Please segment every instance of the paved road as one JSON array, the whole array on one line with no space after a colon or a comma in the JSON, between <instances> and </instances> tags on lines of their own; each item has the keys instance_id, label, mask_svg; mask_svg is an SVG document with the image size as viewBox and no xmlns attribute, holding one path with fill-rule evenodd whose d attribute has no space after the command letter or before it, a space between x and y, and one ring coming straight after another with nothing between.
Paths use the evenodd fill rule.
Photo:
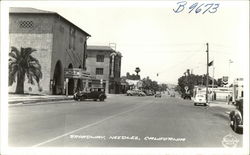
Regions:
<instances>
[{"instance_id":1,"label":"paved road","mask_svg":"<svg viewBox=\"0 0 250 155\"><path fill-rule=\"evenodd\" d=\"M118 95L113 95L104 102L86 101L82 102L70 101L32 105L24 105L9 107L9 145L17 147L48 147L52 146L79 147L223 147L222 142L225 136L230 135L239 140L238 146L242 146L242 135L234 133L228 124L228 118L226 113L228 109L217 106L206 107L200 106L194 106L191 101L165 96L161 98L147 97L138 97Z\"/></svg>"}]
</instances>

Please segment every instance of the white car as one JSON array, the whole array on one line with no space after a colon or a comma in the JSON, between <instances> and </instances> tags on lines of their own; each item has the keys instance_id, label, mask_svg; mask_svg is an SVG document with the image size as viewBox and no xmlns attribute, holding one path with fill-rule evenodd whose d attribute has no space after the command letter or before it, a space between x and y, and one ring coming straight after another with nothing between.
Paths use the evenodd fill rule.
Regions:
<instances>
[{"instance_id":1,"label":"white car","mask_svg":"<svg viewBox=\"0 0 250 155\"><path fill-rule=\"evenodd\" d=\"M196 106L198 104L202 104L206 106L207 105L206 100L206 95L204 94L197 94L194 99L194 105Z\"/></svg>"}]
</instances>

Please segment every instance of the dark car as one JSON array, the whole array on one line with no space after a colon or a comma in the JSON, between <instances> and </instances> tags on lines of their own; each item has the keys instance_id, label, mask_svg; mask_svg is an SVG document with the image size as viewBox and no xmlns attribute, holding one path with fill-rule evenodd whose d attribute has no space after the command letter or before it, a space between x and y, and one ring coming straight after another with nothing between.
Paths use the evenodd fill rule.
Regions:
<instances>
[{"instance_id":1,"label":"dark car","mask_svg":"<svg viewBox=\"0 0 250 155\"><path fill-rule=\"evenodd\" d=\"M229 115L230 119L230 125L235 132L238 133L244 130L242 130L243 128L243 99L238 99L240 100L236 100L236 105L235 103L236 109L232 111L231 111Z\"/></svg>"},{"instance_id":2,"label":"dark car","mask_svg":"<svg viewBox=\"0 0 250 155\"><path fill-rule=\"evenodd\" d=\"M82 101L87 99L91 99L95 100L95 101L99 99L100 101L104 101L107 97L105 93L104 88L87 88L87 89L83 91L79 91L74 94L73 99L78 101L78 100Z\"/></svg>"},{"instance_id":3,"label":"dark car","mask_svg":"<svg viewBox=\"0 0 250 155\"><path fill-rule=\"evenodd\" d=\"M161 92L156 92L155 97L156 99L156 97L160 97L161 99L162 94L161 96Z\"/></svg>"},{"instance_id":4,"label":"dark car","mask_svg":"<svg viewBox=\"0 0 250 155\"><path fill-rule=\"evenodd\" d=\"M175 93L171 93L170 97L175 97Z\"/></svg>"},{"instance_id":5,"label":"dark car","mask_svg":"<svg viewBox=\"0 0 250 155\"><path fill-rule=\"evenodd\" d=\"M149 91L147 94L147 96L153 96L154 94L154 92L153 91Z\"/></svg>"}]
</instances>

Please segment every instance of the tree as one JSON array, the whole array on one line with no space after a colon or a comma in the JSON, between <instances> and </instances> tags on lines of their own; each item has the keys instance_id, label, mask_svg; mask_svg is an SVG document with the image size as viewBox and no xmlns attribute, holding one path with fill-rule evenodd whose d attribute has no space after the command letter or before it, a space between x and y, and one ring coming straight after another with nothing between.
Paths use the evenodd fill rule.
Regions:
<instances>
[{"instance_id":1,"label":"tree","mask_svg":"<svg viewBox=\"0 0 250 155\"><path fill-rule=\"evenodd\" d=\"M203 75L195 75L191 73L190 75L190 70L188 69L184 74L184 76L181 76L178 80L178 87L175 89L177 90L181 93L184 94L186 92L185 87L185 86L189 86L188 87L192 96L194 86L197 85L205 85L207 80L205 74ZM213 84L212 83L212 77L209 77L209 85ZM217 84L217 82L218 81L214 80L214 84Z\"/></svg>"},{"instance_id":2,"label":"tree","mask_svg":"<svg viewBox=\"0 0 250 155\"><path fill-rule=\"evenodd\" d=\"M131 76L128 72L126 75L127 79L134 80L140 80L141 79L140 76L141 75L137 75L133 74Z\"/></svg>"},{"instance_id":3,"label":"tree","mask_svg":"<svg viewBox=\"0 0 250 155\"><path fill-rule=\"evenodd\" d=\"M160 91L166 91L168 88L167 84L161 84L160 86L159 84Z\"/></svg>"},{"instance_id":4,"label":"tree","mask_svg":"<svg viewBox=\"0 0 250 155\"><path fill-rule=\"evenodd\" d=\"M137 74L137 76L140 71L141 71L139 67L136 67L135 71Z\"/></svg>"},{"instance_id":5,"label":"tree","mask_svg":"<svg viewBox=\"0 0 250 155\"><path fill-rule=\"evenodd\" d=\"M34 81L35 80L39 87L39 82L42 77L41 66L36 58L31 55L31 54L37 50L34 49L29 47L27 48L22 48L22 46L20 51L15 47L11 47L11 51L9 54L9 86L11 86L17 80L16 90L15 93L18 94L23 94L24 92L24 88L25 74L29 83L33 85L35 84Z\"/></svg>"},{"instance_id":6,"label":"tree","mask_svg":"<svg viewBox=\"0 0 250 155\"><path fill-rule=\"evenodd\" d=\"M221 87L223 86L222 78L219 78L217 84L220 88Z\"/></svg>"},{"instance_id":7,"label":"tree","mask_svg":"<svg viewBox=\"0 0 250 155\"><path fill-rule=\"evenodd\" d=\"M143 83L142 84L142 88L145 90L151 90L158 91L159 90L159 86L157 82L156 81L152 81L148 76L146 79L145 77L142 81Z\"/></svg>"}]
</instances>

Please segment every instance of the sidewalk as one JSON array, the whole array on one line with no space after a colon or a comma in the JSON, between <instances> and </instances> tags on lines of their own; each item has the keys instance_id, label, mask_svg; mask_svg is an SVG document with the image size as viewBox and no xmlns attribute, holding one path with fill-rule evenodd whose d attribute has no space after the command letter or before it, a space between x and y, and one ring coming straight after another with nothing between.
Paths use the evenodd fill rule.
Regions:
<instances>
[{"instance_id":1,"label":"sidewalk","mask_svg":"<svg viewBox=\"0 0 250 155\"><path fill-rule=\"evenodd\" d=\"M59 101L66 100L73 100L73 96L69 95L67 98L65 95L47 95L31 94L9 94L8 97L8 103L11 104L25 104L41 102Z\"/></svg>"},{"instance_id":2,"label":"sidewalk","mask_svg":"<svg viewBox=\"0 0 250 155\"><path fill-rule=\"evenodd\" d=\"M215 100L213 101L209 101L211 107L212 106L216 106L225 108L230 109L235 109L235 104L234 106L231 102L229 105L226 101L219 101Z\"/></svg>"},{"instance_id":3,"label":"sidewalk","mask_svg":"<svg viewBox=\"0 0 250 155\"><path fill-rule=\"evenodd\" d=\"M11 104L28 104L42 102L60 101L67 100L73 100L73 96L71 95L70 94L67 98L65 95L49 95L31 94L9 94L8 97L8 103ZM107 98L112 98L118 96L123 95L125 94L106 94L107 96Z\"/></svg>"}]
</instances>

